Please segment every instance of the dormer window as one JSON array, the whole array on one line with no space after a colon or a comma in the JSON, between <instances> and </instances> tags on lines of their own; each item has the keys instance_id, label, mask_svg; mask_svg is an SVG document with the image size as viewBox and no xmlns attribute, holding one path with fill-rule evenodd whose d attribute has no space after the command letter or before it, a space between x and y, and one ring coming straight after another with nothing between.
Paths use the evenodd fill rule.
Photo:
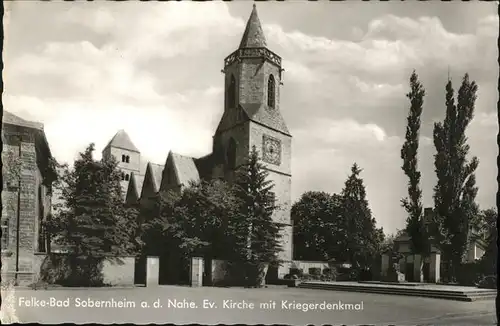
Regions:
<instances>
[{"instance_id":1,"label":"dormer window","mask_svg":"<svg viewBox=\"0 0 500 326\"><path fill-rule=\"evenodd\" d=\"M269 76L268 83L268 89L267 104L269 108L274 108L275 106L275 80L273 75L272 74Z\"/></svg>"}]
</instances>

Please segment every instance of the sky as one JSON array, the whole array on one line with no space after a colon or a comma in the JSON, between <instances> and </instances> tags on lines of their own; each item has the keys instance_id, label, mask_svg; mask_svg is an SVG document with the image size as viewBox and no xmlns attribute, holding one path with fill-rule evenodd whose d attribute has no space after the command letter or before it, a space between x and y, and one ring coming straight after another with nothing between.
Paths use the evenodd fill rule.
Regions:
<instances>
[{"instance_id":1,"label":"sky","mask_svg":"<svg viewBox=\"0 0 500 326\"><path fill-rule=\"evenodd\" d=\"M492 2L426 2L293 2L258 3L257 7L269 48L282 57L284 72L281 94L281 110L292 136L292 200L296 201L306 191L340 192L354 162L361 167L370 207L377 222L388 234L404 228L406 216L399 200L407 194L407 179L401 169L400 151L404 138L409 104L405 95L408 91L411 72L415 69L426 90L422 120L419 165L422 175L423 201L425 207L433 205L433 188L436 182L433 157L435 151L432 139L433 123L445 118L444 89L449 74L457 91L466 72L479 86L474 119L467 132L471 151L480 161L476 176L479 188L477 201L483 209L495 205L498 147L495 140L498 130L496 110L498 71L497 56L498 20L496 3ZM59 162L71 162L89 143L94 142L98 153L119 129L125 129L141 152L143 161L164 164L169 150L196 157L211 153L212 137L223 111L223 59L237 48L252 8L251 1L201 3L187 2L105 2L77 3L21 1L6 3L4 57L4 87L3 102L5 109L23 118L42 122L53 154Z\"/></svg>"}]
</instances>

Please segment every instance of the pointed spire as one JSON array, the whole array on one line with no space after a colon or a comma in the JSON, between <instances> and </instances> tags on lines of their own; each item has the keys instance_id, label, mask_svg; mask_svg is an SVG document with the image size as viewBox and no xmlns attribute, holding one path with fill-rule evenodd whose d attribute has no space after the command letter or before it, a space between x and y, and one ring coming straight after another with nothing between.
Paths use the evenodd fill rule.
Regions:
<instances>
[{"instance_id":1,"label":"pointed spire","mask_svg":"<svg viewBox=\"0 0 500 326\"><path fill-rule=\"evenodd\" d=\"M260 21L258 17L256 6L257 5L253 4L253 8L250 16L247 23L239 48L247 48L266 47L267 45L266 41Z\"/></svg>"},{"instance_id":2,"label":"pointed spire","mask_svg":"<svg viewBox=\"0 0 500 326\"><path fill-rule=\"evenodd\" d=\"M105 148L107 148L110 146L121 148L136 152L140 152L135 145L134 145L129 136L125 131L126 130L120 129L109 142L106 146Z\"/></svg>"}]
</instances>

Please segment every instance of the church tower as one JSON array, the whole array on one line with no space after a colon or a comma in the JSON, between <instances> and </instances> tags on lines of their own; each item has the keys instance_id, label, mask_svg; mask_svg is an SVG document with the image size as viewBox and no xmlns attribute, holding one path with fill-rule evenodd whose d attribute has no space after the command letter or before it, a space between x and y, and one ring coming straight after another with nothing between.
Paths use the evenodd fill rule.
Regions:
<instances>
[{"instance_id":1,"label":"church tower","mask_svg":"<svg viewBox=\"0 0 500 326\"><path fill-rule=\"evenodd\" d=\"M238 49L232 53L224 60L225 96L224 112L214 137L213 150L215 168L213 173L215 177L232 178L232 171L242 164L254 145L269 172L269 178L275 183L274 190L279 208L273 217L276 223L280 223L283 227L283 251L280 258L285 261L292 261L292 230L290 213L291 207L291 135L281 114L280 107L280 88L282 84L282 75L281 58L276 54L267 48L267 44L255 5L254 5ZM281 277L288 272L288 266L281 266L279 273Z\"/></svg>"},{"instance_id":2,"label":"church tower","mask_svg":"<svg viewBox=\"0 0 500 326\"><path fill-rule=\"evenodd\" d=\"M118 167L122 173L122 182L121 180L122 193L125 199L129 182L131 177L131 173L138 174L140 173L140 152L132 142L128 134L123 130L119 130L113 137L103 150L102 153L103 157L107 157L114 156L118 163Z\"/></svg>"}]
</instances>

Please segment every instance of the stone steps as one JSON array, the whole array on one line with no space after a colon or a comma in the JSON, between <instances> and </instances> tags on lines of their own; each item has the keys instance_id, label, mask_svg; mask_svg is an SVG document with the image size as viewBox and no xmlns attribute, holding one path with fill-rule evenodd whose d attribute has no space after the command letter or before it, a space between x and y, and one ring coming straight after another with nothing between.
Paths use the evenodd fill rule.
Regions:
<instances>
[{"instance_id":1,"label":"stone steps","mask_svg":"<svg viewBox=\"0 0 500 326\"><path fill-rule=\"evenodd\" d=\"M338 291L359 292L380 294L399 295L423 297L461 301L468 301L468 302L480 300L492 299L497 296L497 290L475 290L465 291L455 290L425 289L422 287L407 288L399 287L379 286L355 285L350 285L334 283L304 282L299 285L300 288L315 289Z\"/></svg>"}]
</instances>

